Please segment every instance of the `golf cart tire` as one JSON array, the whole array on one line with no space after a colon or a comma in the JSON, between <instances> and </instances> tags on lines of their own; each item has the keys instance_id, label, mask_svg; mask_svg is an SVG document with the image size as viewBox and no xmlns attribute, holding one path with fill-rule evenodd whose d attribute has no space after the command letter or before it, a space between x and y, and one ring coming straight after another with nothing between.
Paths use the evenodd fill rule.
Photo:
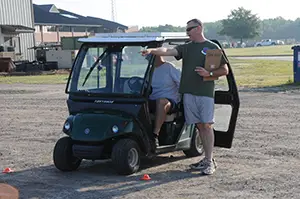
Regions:
<instances>
[{"instance_id":1,"label":"golf cart tire","mask_svg":"<svg viewBox=\"0 0 300 199\"><path fill-rule=\"evenodd\" d=\"M138 171L140 166L140 149L136 141L135 141L131 139L121 139L115 144L114 144L111 156L113 166L117 173L121 175L129 175L134 173ZM136 157L131 157L132 158L138 158L134 160L133 161L132 159L133 163L130 163L130 158L130 155Z\"/></svg>"},{"instance_id":2,"label":"golf cart tire","mask_svg":"<svg viewBox=\"0 0 300 199\"><path fill-rule=\"evenodd\" d=\"M77 158L73 156L72 149L72 144L73 146L72 139L69 137L63 137L58 140L54 148L53 157L54 164L56 168L62 171L73 171L77 169L80 165L82 160Z\"/></svg>"},{"instance_id":3,"label":"golf cart tire","mask_svg":"<svg viewBox=\"0 0 300 199\"><path fill-rule=\"evenodd\" d=\"M194 131L194 132L192 137L190 149L186 150L183 150L184 154L188 157L194 157L201 156L203 154L204 150L203 149L203 145L200 150L197 146L197 139L200 139L201 141L200 136L195 126Z\"/></svg>"}]
</instances>

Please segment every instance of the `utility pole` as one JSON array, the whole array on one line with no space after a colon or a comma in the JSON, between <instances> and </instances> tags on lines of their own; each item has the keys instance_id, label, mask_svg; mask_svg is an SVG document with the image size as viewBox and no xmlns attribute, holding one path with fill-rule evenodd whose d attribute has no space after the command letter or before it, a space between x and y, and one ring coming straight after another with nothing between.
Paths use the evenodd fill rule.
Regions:
<instances>
[{"instance_id":1,"label":"utility pole","mask_svg":"<svg viewBox=\"0 0 300 199\"><path fill-rule=\"evenodd\" d=\"M111 0L111 13L112 21L116 21L116 5L115 0Z\"/></svg>"}]
</instances>

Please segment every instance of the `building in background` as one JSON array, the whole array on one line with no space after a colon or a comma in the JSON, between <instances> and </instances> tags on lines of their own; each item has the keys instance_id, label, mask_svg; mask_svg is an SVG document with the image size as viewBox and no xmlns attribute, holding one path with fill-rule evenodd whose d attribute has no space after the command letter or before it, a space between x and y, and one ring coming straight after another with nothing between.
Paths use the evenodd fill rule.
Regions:
<instances>
[{"instance_id":1,"label":"building in background","mask_svg":"<svg viewBox=\"0 0 300 199\"><path fill-rule=\"evenodd\" d=\"M127 28L126 32L139 32L139 28L136 24L135 26L128 26L128 30Z\"/></svg>"},{"instance_id":2,"label":"building in background","mask_svg":"<svg viewBox=\"0 0 300 199\"><path fill-rule=\"evenodd\" d=\"M15 51L16 59L35 60L34 51L29 49L35 45L34 38L34 26L33 11L32 0L0 0L0 51L11 51L9 52Z\"/></svg>"},{"instance_id":3,"label":"building in background","mask_svg":"<svg viewBox=\"0 0 300 199\"><path fill-rule=\"evenodd\" d=\"M96 33L111 32L125 32L128 28L127 26L111 21L99 18L88 16L87 17L58 8L54 4L44 5L39 5L33 4L34 13L35 35L36 45L51 43L57 43L61 42L61 37L75 37L88 36L92 35Z\"/></svg>"}]
</instances>

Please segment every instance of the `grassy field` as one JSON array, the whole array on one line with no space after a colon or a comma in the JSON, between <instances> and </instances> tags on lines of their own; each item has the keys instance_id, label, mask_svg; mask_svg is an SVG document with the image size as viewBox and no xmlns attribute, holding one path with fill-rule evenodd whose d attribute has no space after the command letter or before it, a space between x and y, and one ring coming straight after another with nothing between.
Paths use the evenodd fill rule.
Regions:
<instances>
[{"instance_id":1,"label":"grassy field","mask_svg":"<svg viewBox=\"0 0 300 199\"><path fill-rule=\"evenodd\" d=\"M247 87L251 88L264 87L281 86L293 83L293 66L292 62L288 61L256 60L244 60L230 59L230 61L235 77L237 83L239 87Z\"/></svg>"},{"instance_id":2,"label":"grassy field","mask_svg":"<svg viewBox=\"0 0 300 199\"><path fill-rule=\"evenodd\" d=\"M244 60L230 59L230 61L237 83L239 87L252 87L250 88L259 87L263 87L280 86L292 83L293 81L293 71L292 62L288 61L257 60ZM59 75L51 75L29 76L12 76L0 77L0 83L4 83L9 84L13 83L36 84L64 84L67 82L68 74ZM215 83L219 84L223 84L221 80L225 78L221 78L220 80Z\"/></svg>"},{"instance_id":3,"label":"grassy field","mask_svg":"<svg viewBox=\"0 0 300 199\"><path fill-rule=\"evenodd\" d=\"M279 45L277 46L271 46L259 47L241 48L230 48L225 50L227 56L262 56L286 55L293 55L293 50L291 49L292 45Z\"/></svg>"},{"instance_id":4,"label":"grassy field","mask_svg":"<svg viewBox=\"0 0 300 199\"><path fill-rule=\"evenodd\" d=\"M57 75L42 75L24 76L0 76L0 84L4 84L2 83L9 84L17 83L28 84L64 84L67 82L68 76L67 74L58 74L60 75L55 74Z\"/></svg>"}]
</instances>

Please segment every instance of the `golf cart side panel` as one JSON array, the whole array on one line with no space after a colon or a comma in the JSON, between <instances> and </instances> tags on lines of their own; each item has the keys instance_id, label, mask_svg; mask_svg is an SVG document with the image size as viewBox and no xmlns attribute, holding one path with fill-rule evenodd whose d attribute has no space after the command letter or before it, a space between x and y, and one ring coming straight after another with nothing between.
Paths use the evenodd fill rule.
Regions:
<instances>
[{"instance_id":1,"label":"golf cart side panel","mask_svg":"<svg viewBox=\"0 0 300 199\"><path fill-rule=\"evenodd\" d=\"M235 130L239 109L240 103L237 86L236 83L230 63L227 63L229 71L228 75L226 76L228 84L229 90L227 91L215 91L215 104L228 105L232 106L232 112L227 114L231 114L230 120L229 127L227 131L222 131L214 130L215 136L215 146L226 148L231 148ZM222 48L220 43L216 40L211 40L215 43L221 48L226 59L228 60L228 59L225 52Z\"/></svg>"}]
</instances>

